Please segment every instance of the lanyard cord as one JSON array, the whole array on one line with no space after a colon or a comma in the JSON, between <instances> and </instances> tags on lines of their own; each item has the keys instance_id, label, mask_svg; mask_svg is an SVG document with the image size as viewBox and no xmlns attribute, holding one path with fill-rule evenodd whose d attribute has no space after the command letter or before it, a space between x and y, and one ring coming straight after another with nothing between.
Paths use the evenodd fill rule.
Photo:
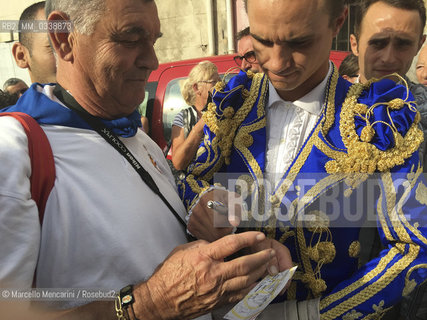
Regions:
<instances>
[{"instance_id":1,"label":"lanyard cord","mask_svg":"<svg viewBox=\"0 0 427 320\"><path fill-rule=\"evenodd\" d=\"M63 88L57 83L53 94L70 109L75 112L86 122L101 136L123 156L131 165L153 192L160 197L181 225L186 229L186 224L182 218L170 204L160 191L153 179L133 155L120 139L97 118L93 116L80 106L78 102Z\"/></svg>"}]
</instances>

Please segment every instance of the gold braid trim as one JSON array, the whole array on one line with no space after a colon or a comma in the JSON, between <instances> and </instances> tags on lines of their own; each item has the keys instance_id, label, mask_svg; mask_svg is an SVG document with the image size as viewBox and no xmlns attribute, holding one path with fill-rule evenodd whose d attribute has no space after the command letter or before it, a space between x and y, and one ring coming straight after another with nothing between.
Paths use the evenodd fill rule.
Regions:
<instances>
[{"instance_id":1,"label":"gold braid trim","mask_svg":"<svg viewBox=\"0 0 427 320\"><path fill-rule=\"evenodd\" d=\"M252 124L240 127L235 137L234 141L234 145L236 149L240 151L248 163L247 167L249 172L253 171L255 176L254 178L258 180L262 178L263 174L261 168L248 148L254 143L253 138L250 133L258 130L266 126L266 119L265 117L261 120L255 119ZM265 113L265 100L268 86L268 82L266 78L265 78L262 84L260 98L258 103L258 107L257 114L260 119ZM260 77L256 77L257 80ZM252 93L252 86L251 91Z\"/></svg>"},{"instance_id":2,"label":"gold braid trim","mask_svg":"<svg viewBox=\"0 0 427 320\"><path fill-rule=\"evenodd\" d=\"M417 125L420 119L419 114L408 99L409 95L409 89L406 81L407 95L405 100L401 99L397 99L387 102L377 103L370 107L356 102L363 90L367 89L377 79L373 79L364 84L356 83L350 87L342 107L340 126L340 130L343 142L347 149L347 155L339 155L336 159L327 163L325 167L328 173L344 172L347 173L357 172L368 173L373 173L377 170L383 172L396 166L400 165L416 151L423 140L423 132L419 129ZM377 123L381 123L388 126L392 129L395 142L395 146L385 151L381 151L374 145L370 143L375 134L373 125ZM417 113L414 122L404 137L401 136L396 127L390 114L390 110L399 110L405 106L408 106L411 111ZM387 105L388 114L390 123L379 121L370 124L370 118L373 113L373 109L380 105ZM366 120L366 126L362 131L360 138L356 131L355 120L356 116Z\"/></svg>"},{"instance_id":3,"label":"gold braid trim","mask_svg":"<svg viewBox=\"0 0 427 320\"><path fill-rule=\"evenodd\" d=\"M410 185L406 186L405 185L406 189L404 193L400 199L397 205L398 211L398 215L400 219L406 227L407 228L421 241L426 245L427 245L427 240L424 236L417 228L415 225L410 224L403 212L403 206L405 203L408 196L411 192L411 191L414 187L414 184L422 173L422 167L420 166L414 176L412 177L416 178L412 180L412 183L407 183Z\"/></svg>"},{"instance_id":4,"label":"gold braid trim","mask_svg":"<svg viewBox=\"0 0 427 320\"><path fill-rule=\"evenodd\" d=\"M337 306L322 315L322 319L335 319L340 316L368 300L389 285L403 270L409 266L412 261L416 258L420 249L419 246L409 244L409 249L408 253L391 267L387 269L383 275L376 281L355 295L350 297ZM396 246L398 248L393 247L390 251L404 252L405 244L397 243ZM369 277L364 277L365 284L373 279ZM321 304L321 308L324 308L322 300Z\"/></svg>"},{"instance_id":5,"label":"gold braid trim","mask_svg":"<svg viewBox=\"0 0 427 320\"><path fill-rule=\"evenodd\" d=\"M224 159L225 163L229 166L230 160L231 150L236 131L253 107L257 99L261 84L265 85L268 81L264 74L260 73L253 76L253 79L248 97L244 99L243 105L235 113L233 107L227 107L223 112L220 120L216 111L216 107L214 103L209 104L207 112L203 115L203 119L206 123L212 132L214 132L216 136L212 142L212 147L215 148L217 144L221 151L221 155ZM243 85L240 85L227 92L222 92L227 94L218 107L220 111L222 107L222 104L230 94L238 90L244 91Z\"/></svg>"},{"instance_id":6,"label":"gold braid trim","mask_svg":"<svg viewBox=\"0 0 427 320\"><path fill-rule=\"evenodd\" d=\"M334 302L339 300L350 294L352 292L358 289L370 281L379 274L384 271L386 267L395 257L400 252L396 247L392 247L387 254L387 255L382 258L379 262L377 266L368 273L364 275L358 280L341 290L337 292L326 297L320 301L320 308L321 310L327 307Z\"/></svg>"},{"instance_id":7,"label":"gold braid trim","mask_svg":"<svg viewBox=\"0 0 427 320\"><path fill-rule=\"evenodd\" d=\"M326 285L322 279L316 279L315 274L312 268L307 247L305 240L304 234L304 230L301 221L298 221L297 232L297 241L299 248L301 261L303 265L304 274L303 274L301 279L307 288L311 290L312 294L316 297L320 296L322 291L326 290Z\"/></svg>"},{"instance_id":8,"label":"gold braid trim","mask_svg":"<svg viewBox=\"0 0 427 320\"><path fill-rule=\"evenodd\" d=\"M268 87L268 79L256 74L253 81L257 80L256 90L253 90L254 86L254 82L251 87L251 94L256 98L254 94L258 95L259 87L261 87L260 96L257 107L257 111L258 119L254 119L251 123L240 127L234 138L234 146L246 160L245 164L252 176L252 172L253 170L254 187L256 187L255 181L258 181L263 178L263 173L258 163L248 148L254 143L253 138L250 133L258 130L266 126L266 121L265 116L263 119L259 120L265 113L265 100ZM258 198L258 213L265 213L264 204L264 193L265 193L263 185L260 185L257 190ZM260 222L256 224L258 229L262 227L262 223ZM245 118L250 111L250 109L244 114ZM247 103L248 99L245 99L244 107ZM268 231L266 236L271 236ZM250 107L252 108L255 100ZM239 124L243 121L243 118Z\"/></svg>"},{"instance_id":9,"label":"gold braid trim","mask_svg":"<svg viewBox=\"0 0 427 320\"><path fill-rule=\"evenodd\" d=\"M392 247L385 257L383 257L375 268L361 278L349 286L338 292L327 297L321 301L320 306L321 309L325 308L334 302L343 298L347 295L356 290L371 280L384 270L387 265L394 257L399 252L395 252L398 248ZM396 192L395 192L392 180L390 185L391 176L387 178L385 173L383 177L384 188L381 188L381 192L378 201L377 206L378 218L381 224L382 229L386 237L390 241L395 241L395 240L390 231L383 212L382 205L384 194L385 191L386 195L387 210L391 213L393 211L396 204ZM396 246L402 247L405 244L397 243ZM401 238L406 238L405 234L400 233Z\"/></svg>"},{"instance_id":10,"label":"gold braid trim","mask_svg":"<svg viewBox=\"0 0 427 320\"><path fill-rule=\"evenodd\" d=\"M421 182L420 182L416 191L416 199L420 204L425 205L427 206L427 187Z\"/></svg>"},{"instance_id":11,"label":"gold braid trim","mask_svg":"<svg viewBox=\"0 0 427 320\"><path fill-rule=\"evenodd\" d=\"M382 174L382 179L386 193L386 197L387 209L390 222L392 223L393 229L396 233L399 239L398 240L405 243L411 243L412 239L403 226L399 219L396 209L397 206L396 201L396 191L393 182L392 177L390 172ZM408 188L405 192L406 196L404 194L400 199L406 199ZM388 239L391 241L395 241L397 239Z\"/></svg>"},{"instance_id":12,"label":"gold braid trim","mask_svg":"<svg viewBox=\"0 0 427 320\"><path fill-rule=\"evenodd\" d=\"M337 69L334 63L333 64L333 68L331 82L329 87L328 90L329 91L325 117L324 123L322 127L322 133L325 137L326 136L335 121L335 99L336 89L339 77L339 74Z\"/></svg>"},{"instance_id":13,"label":"gold braid trim","mask_svg":"<svg viewBox=\"0 0 427 320\"><path fill-rule=\"evenodd\" d=\"M357 310L352 310L352 311L346 314L342 317L342 320L356 320L363 316L363 314L360 314L362 313L355 311ZM321 319L323 320L323 318Z\"/></svg>"},{"instance_id":14,"label":"gold braid trim","mask_svg":"<svg viewBox=\"0 0 427 320\"><path fill-rule=\"evenodd\" d=\"M361 245L359 241L353 241L350 245L349 250L348 248L349 254L349 256L353 258L357 258L359 256L361 249Z\"/></svg>"},{"instance_id":15,"label":"gold braid trim","mask_svg":"<svg viewBox=\"0 0 427 320\"><path fill-rule=\"evenodd\" d=\"M322 196L323 193L332 188L337 184L345 179L345 175L341 174L332 174L334 175L329 175L324 178L315 184L312 188L307 191L301 199L297 198L293 200L292 204L289 209L289 215L291 222L295 220L298 216L297 217L298 212L302 212L315 201ZM297 210L297 212L294 211Z\"/></svg>"},{"instance_id":16,"label":"gold braid trim","mask_svg":"<svg viewBox=\"0 0 427 320\"><path fill-rule=\"evenodd\" d=\"M221 155L220 158L210 170L204 175L204 179L207 181L210 181L213 177L215 173L219 171L222 166L224 162L224 159ZM219 153L215 153L215 158L212 162L217 158Z\"/></svg>"},{"instance_id":17,"label":"gold braid trim","mask_svg":"<svg viewBox=\"0 0 427 320\"><path fill-rule=\"evenodd\" d=\"M338 72L334 65L329 86L326 90L327 94L325 98L325 102L326 106L323 111L323 118L317 125L302 151L298 153L298 157L288 174L277 187L277 191L269 197L270 202L272 207L279 207L281 201L288 191L290 187L294 182L302 167L305 163L312 150L315 141L321 130L327 133L335 120L335 97L336 89L339 77ZM311 272L306 280L307 284L310 280L314 284L314 274L309 261L306 270L310 270ZM300 252L303 260L308 259L308 255L307 248L304 240L304 246L300 248L304 251ZM271 228L267 231L269 237L274 238L277 232L276 228ZM269 226L275 226L277 222L277 217L273 214L269 221ZM317 288L321 288L320 281L324 281L318 278L319 282Z\"/></svg>"},{"instance_id":18,"label":"gold braid trim","mask_svg":"<svg viewBox=\"0 0 427 320\"><path fill-rule=\"evenodd\" d=\"M392 306L390 307L385 309L381 309L381 311L375 311L375 313L370 314L361 319L362 320L378 320L382 319L385 314L388 314L386 313L394 307ZM379 308L382 306L378 306Z\"/></svg>"},{"instance_id":19,"label":"gold braid trim","mask_svg":"<svg viewBox=\"0 0 427 320\"><path fill-rule=\"evenodd\" d=\"M287 300L296 300L297 285L296 281L291 281L291 283L289 287L286 291L287 295Z\"/></svg>"},{"instance_id":20,"label":"gold braid trim","mask_svg":"<svg viewBox=\"0 0 427 320\"><path fill-rule=\"evenodd\" d=\"M293 184L297 175L306 161L312 150L314 143L315 137L318 135L321 128L320 123L313 133L302 152L301 151L299 155L297 160L290 170L289 174L283 180L280 186L275 193L270 196L270 201L273 206L280 206L281 199L285 196L289 189Z\"/></svg>"},{"instance_id":21,"label":"gold braid trim","mask_svg":"<svg viewBox=\"0 0 427 320\"><path fill-rule=\"evenodd\" d=\"M381 226L387 240L392 241L395 239L392 236L387 223L385 217L383 210L383 203L382 205L384 194L383 196L384 191L382 187L380 190L380 195L377 204L377 208L378 218L380 222Z\"/></svg>"},{"instance_id":22,"label":"gold braid trim","mask_svg":"<svg viewBox=\"0 0 427 320\"><path fill-rule=\"evenodd\" d=\"M210 187L209 183L203 180L198 180L201 182L203 186L201 188L199 185L192 174L187 176L186 181L190 187L192 191L193 192L199 195ZM191 208L198 198L198 195L197 197L196 196L188 207Z\"/></svg>"},{"instance_id":23,"label":"gold braid trim","mask_svg":"<svg viewBox=\"0 0 427 320\"><path fill-rule=\"evenodd\" d=\"M323 291L327 289L326 282L321 277L321 269L324 264L330 263L335 259L336 251L334 244L332 242L332 235L329 229L329 218L321 211L316 210L310 212L309 215L313 217L313 221L308 221L306 227L304 228L302 220L298 220L297 225L297 244L299 247L300 258L303 265L304 273L300 279L311 292L314 297L320 297ZM310 245L308 248L304 235L304 230L308 230L313 233L310 241ZM310 259L317 263L315 270L313 270ZM326 234L326 241L321 241L322 233ZM317 235L317 241L314 241L314 236Z\"/></svg>"},{"instance_id":24,"label":"gold braid trim","mask_svg":"<svg viewBox=\"0 0 427 320\"><path fill-rule=\"evenodd\" d=\"M325 98L325 102L326 106L323 111L323 118L314 130L303 150L299 153L296 161L289 171L289 173L283 181L281 186L277 188L277 192L271 196L270 201L273 205L278 205L288 191L289 188L293 183L297 175L306 161L312 150L314 144L318 137L320 130L324 133L327 133L335 120L335 99L336 89L339 77L338 71L334 65L330 83L326 91L327 95Z\"/></svg>"},{"instance_id":25,"label":"gold braid trim","mask_svg":"<svg viewBox=\"0 0 427 320\"><path fill-rule=\"evenodd\" d=\"M414 280L410 280L409 278L413 271L414 271L421 268L427 269L427 264L420 264L411 268L408 272L405 278L405 286L402 294L405 296L409 295L415 288L417 285L416 281Z\"/></svg>"},{"instance_id":26,"label":"gold braid trim","mask_svg":"<svg viewBox=\"0 0 427 320\"><path fill-rule=\"evenodd\" d=\"M408 174L410 179L405 186L405 190L403 194L400 198L398 203L396 205L396 193L391 175L389 172L383 175L383 181L386 186L387 194L387 201L388 211L392 213L390 219L400 239L405 242L409 243L413 242L409 235L406 231L405 227L411 231L416 237L426 245L427 245L427 240L421 232L414 226L409 223L405 216L403 211L403 207L417 180L422 173L422 168L423 167L419 166L417 172L412 172ZM398 211L396 214L396 207Z\"/></svg>"},{"instance_id":27,"label":"gold braid trim","mask_svg":"<svg viewBox=\"0 0 427 320\"><path fill-rule=\"evenodd\" d=\"M343 157L344 156L345 156L344 152L334 150L327 145L319 136L316 136L315 142L314 143L317 148L327 156L330 158L334 159L338 159Z\"/></svg>"},{"instance_id":28,"label":"gold braid trim","mask_svg":"<svg viewBox=\"0 0 427 320\"><path fill-rule=\"evenodd\" d=\"M218 150L218 148L216 144L217 136L215 137L210 145L206 144L210 141L205 137L204 142L205 146L199 148L196 154L202 154L207 152L207 161L203 163L197 163L197 166L193 168L192 174L199 177L204 180L209 181L212 177L215 171L213 171L214 169L218 170L222 165L224 160L222 156ZM206 174L202 176L202 172L209 168L216 162L216 165L211 169ZM212 160L210 161L212 153L214 155Z\"/></svg>"}]
</instances>

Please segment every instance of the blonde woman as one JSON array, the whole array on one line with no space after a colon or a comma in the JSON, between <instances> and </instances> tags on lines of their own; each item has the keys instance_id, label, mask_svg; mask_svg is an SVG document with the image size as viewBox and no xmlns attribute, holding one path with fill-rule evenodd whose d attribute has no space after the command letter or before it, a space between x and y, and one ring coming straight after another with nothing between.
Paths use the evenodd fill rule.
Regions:
<instances>
[{"instance_id":1,"label":"blonde woman","mask_svg":"<svg viewBox=\"0 0 427 320\"><path fill-rule=\"evenodd\" d=\"M182 110L175 117L172 127L172 163L177 170L185 170L194 157L203 136L203 132L204 122L201 118L203 109L205 108L209 95L213 88L216 82L220 80L217 68L211 61L202 61L191 70L181 89L182 96L189 107Z\"/></svg>"}]
</instances>

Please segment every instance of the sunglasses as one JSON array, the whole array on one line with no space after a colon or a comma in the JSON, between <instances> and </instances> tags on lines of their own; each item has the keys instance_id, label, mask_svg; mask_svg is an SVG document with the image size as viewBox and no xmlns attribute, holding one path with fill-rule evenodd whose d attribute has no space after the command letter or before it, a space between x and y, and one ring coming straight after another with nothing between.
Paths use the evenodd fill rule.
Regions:
<instances>
[{"instance_id":1,"label":"sunglasses","mask_svg":"<svg viewBox=\"0 0 427 320\"><path fill-rule=\"evenodd\" d=\"M238 55L233 58L236 64L240 67L241 67L243 60L245 60L249 63L256 63L256 56L254 51L249 51L242 56Z\"/></svg>"},{"instance_id":2,"label":"sunglasses","mask_svg":"<svg viewBox=\"0 0 427 320\"><path fill-rule=\"evenodd\" d=\"M198 81L198 83L204 83L211 84L215 84L219 81L221 80L201 80L203 81Z\"/></svg>"}]
</instances>

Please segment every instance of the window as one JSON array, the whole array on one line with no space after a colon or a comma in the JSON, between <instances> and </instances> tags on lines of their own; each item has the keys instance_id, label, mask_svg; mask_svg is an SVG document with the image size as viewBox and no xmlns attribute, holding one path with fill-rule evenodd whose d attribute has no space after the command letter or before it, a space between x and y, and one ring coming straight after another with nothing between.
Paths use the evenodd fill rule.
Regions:
<instances>
[{"instance_id":1,"label":"window","mask_svg":"<svg viewBox=\"0 0 427 320\"><path fill-rule=\"evenodd\" d=\"M180 87L181 83L185 81L186 77L174 79L167 84L165 95L163 109L163 123L164 137L166 141L170 141L171 137L172 126L175 116L184 108L188 107L181 94ZM236 74L227 74L226 81L228 82L230 78Z\"/></svg>"},{"instance_id":2,"label":"window","mask_svg":"<svg viewBox=\"0 0 427 320\"><path fill-rule=\"evenodd\" d=\"M173 80L169 82L166 89L164 102L163 109L163 123L164 137L166 141L170 141L171 137L171 133L172 125L174 119L177 113L187 106L187 105L182 97L180 89L180 84L182 80L182 82L187 78L183 77L184 78L178 78Z\"/></svg>"}]
</instances>

